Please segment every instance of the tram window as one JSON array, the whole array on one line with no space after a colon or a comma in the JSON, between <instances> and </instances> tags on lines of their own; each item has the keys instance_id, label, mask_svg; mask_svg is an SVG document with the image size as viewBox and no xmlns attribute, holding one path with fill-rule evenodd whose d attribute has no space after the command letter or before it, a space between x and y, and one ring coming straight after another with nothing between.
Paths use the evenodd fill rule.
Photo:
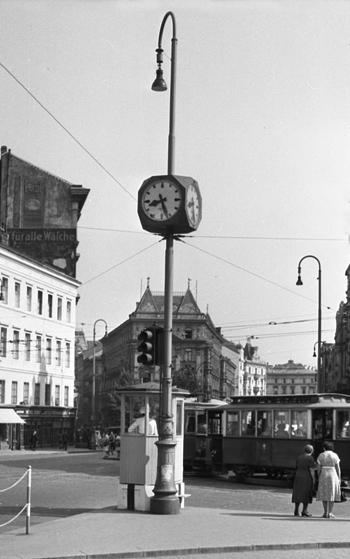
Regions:
<instances>
[{"instance_id":1,"label":"tram window","mask_svg":"<svg viewBox=\"0 0 350 559\"><path fill-rule=\"evenodd\" d=\"M249 436L254 437L255 435L255 428L256 424L255 417L255 411L251 410L253 411L242 411L242 436Z\"/></svg>"},{"instance_id":2,"label":"tram window","mask_svg":"<svg viewBox=\"0 0 350 559\"><path fill-rule=\"evenodd\" d=\"M185 432L188 433L195 433L195 411L187 411L186 415L186 419Z\"/></svg>"},{"instance_id":3,"label":"tram window","mask_svg":"<svg viewBox=\"0 0 350 559\"><path fill-rule=\"evenodd\" d=\"M290 413L289 411L277 410L274 414L274 436L277 438L289 438L289 427L290 423L289 419Z\"/></svg>"},{"instance_id":4,"label":"tram window","mask_svg":"<svg viewBox=\"0 0 350 559\"><path fill-rule=\"evenodd\" d=\"M217 413L215 414L211 414L208 419L208 430L209 434L222 434L221 431L221 413Z\"/></svg>"},{"instance_id":5,"label":"tram window","mask_svg":"<svg viewBox=\"0 0 350 559\"><path fill-rule=\"evenodd\" d=\"M257 414L257 433L259 437L272 437L272 412L270 411L258 411Z\"/></svg>"},{"instance_id":6,"label":"tram window","mask_svg":"<svg viewBox=\"0 0 350 559\"><path fill-rule=\"evenodd\" d=\"M336 438L339 439L349 439L349 411L338 411L337 409L336 414Z\"/></svg>"},{"instance_id":7,"label":"tram window","mask_svg":"<svg viewBox=\"0 0 350 559\"><path fill-rule=\"evenodd\" d=\"M197 433L200 434L207 434L206 414L205 412L199 412L197 418L198 423L197 428Z\"/></svg>"},{"instance_id":8,"label":"tram window","mask_svg":"<svg viewBox=\"0 0 350 559\"><path fill-rule=\"evenodd\" d=\"M225 434L230 435L239 436L239 414L238 410L233 412L229 411L228 413L227 411L227 433Z\"/></svg>"},{"instance_id":9,"label":"tram window","mask_svg":"<svg viewBox=\"0 0 350 559\"><path fill-rule=\"evenodd\" d=\"M306 438L307 434L307 415L306 411L291 411L291 434L293 438Z\"/></svg>"}]
</instances>

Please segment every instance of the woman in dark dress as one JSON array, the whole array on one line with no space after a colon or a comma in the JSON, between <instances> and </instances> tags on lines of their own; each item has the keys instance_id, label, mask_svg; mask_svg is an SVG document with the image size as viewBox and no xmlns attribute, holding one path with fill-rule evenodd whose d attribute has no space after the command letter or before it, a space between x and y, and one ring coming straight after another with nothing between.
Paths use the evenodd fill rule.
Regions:
<instances>
[{"instance_id":1,"label":"woman in dark dress","mask_svg":"<svg viewBox=\"0 0 350 559\"><path fill-rule=\"evenodd\" d=\"M308 511L308 506L312 501L312 494L315 478L314 467L315 469L315 462L312 455L314 450L311 445L306 445L304 449L304 453L297 458L296 465L297 469L293 486L292 501L295 505L294 516L300 516L299 509L300 503L303 503L303 507L301 516L308 517L312 516Z\"/></svg>"}]
</instances>

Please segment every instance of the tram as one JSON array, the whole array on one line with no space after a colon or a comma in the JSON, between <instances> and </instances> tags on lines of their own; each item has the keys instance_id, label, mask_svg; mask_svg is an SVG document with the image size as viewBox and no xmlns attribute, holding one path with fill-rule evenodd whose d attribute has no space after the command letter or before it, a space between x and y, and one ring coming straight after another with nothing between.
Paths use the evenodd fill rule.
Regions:
<instances>
[{"instance_id":1,"label":"tram","mask_svg":"<svg viewBox=\"0 0 350 559\"><path fill-rule=\"evenodd\" d=\"M212 471L212 455L214 443L212 438L220 436L222 430L221 423L222 412L219 415L219 421L216 425L211 415L210 420L210 426L208 423L209 420L207 412L227 405L227 402L215 399L212 399L207 402L201 402L194 398L188 398L185 400L184 411L185 416L184 423L184 457L183 464L185 472L208 473Z\"/></svg>"},{"instance_id":2,"label":"tram","mask_svg":"<svg viewBox=\"0 0 350 559\"><path fill-rule=\"evenodd\" d=\"M221 472L233 471L240 479L248 478L258 474L266 474L269 478L286 479L294 475L296 459L306 444L313 444L316 458L322 450L322 444L324 440L332 441L341 460L342 478L350 477L350 396L341 394L327 393L322 394L279 396L239 396L230 398L231 403L223 406L207 407L202 411L206 419L207 429L206 441L201 444L206 448L201 461L196 463L206 471ZM185 431L185 446L187 435Z\"/></svg>"}]
</instances>

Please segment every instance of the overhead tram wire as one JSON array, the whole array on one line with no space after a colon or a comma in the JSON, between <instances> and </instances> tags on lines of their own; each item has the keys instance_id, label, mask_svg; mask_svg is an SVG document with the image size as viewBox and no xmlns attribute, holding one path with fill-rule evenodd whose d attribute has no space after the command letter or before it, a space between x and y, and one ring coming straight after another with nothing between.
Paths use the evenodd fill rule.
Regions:
<instances>
[{"instance_id":1,"label":"overhead tram wire","mask_svg":"<svg viewBox=\"0 0 350 559\"><path fill-rule=\"evenodd\" d=\"M162 239L143 249L131 256L113 266L108 269L89 279L83 282L82 281L82 286L84 286L112 270L113 269L121 265L139 255L144 252L153 247L161 242Z\"/></svg>"},{"instance_id":2,"label":"overhead tram wire","mask_svg":"<svg viewBox=\"0 0 350 559\"><path fill-rule=\"evenodd\" d=\"M27 87L22 84L20 80L0 61L0 66L25 90L44 111L54 120L87 155L115 182L136 202L136 199L108 170L77 138L54 116L52 112L47 109L35 96Z\"/></svg>"},{"instance_id":3,"label":"overhead tram wire","mask_svg":"<svg viewBox=\"0 0 350 559\"><path fill-rule=\"evenodd\" d=\"M294 295L315 303L315 300L308 297L302 295L292 290L273 281L263 277L256 273L246 269L223 258L218 256L198 247L193 246L185 240L181 239L184 244L203 253L232 266L233 267L264 281L291 293ZM321 305L329 310L335 310L330 307L325 305Z\"/></svg>"}]
</instances>

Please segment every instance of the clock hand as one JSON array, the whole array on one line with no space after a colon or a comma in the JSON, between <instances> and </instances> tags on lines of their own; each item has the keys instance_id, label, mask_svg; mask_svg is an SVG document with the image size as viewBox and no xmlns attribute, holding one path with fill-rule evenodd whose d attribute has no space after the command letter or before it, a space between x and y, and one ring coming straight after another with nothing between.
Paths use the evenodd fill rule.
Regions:
<instances>
[{"instance_id":1,"label":"clock hand","mask_svg":"<svg viewBox=\"0 0 350 559\"><path fill-rule=\"evenodd\" d=\"M167 201L167 199L166 198L162 198L161 194L159 194L160 201L161 203L166 216L167 218L169 215L167 209L165 205L165 201Z\"/></svg>"}]
</instances>

